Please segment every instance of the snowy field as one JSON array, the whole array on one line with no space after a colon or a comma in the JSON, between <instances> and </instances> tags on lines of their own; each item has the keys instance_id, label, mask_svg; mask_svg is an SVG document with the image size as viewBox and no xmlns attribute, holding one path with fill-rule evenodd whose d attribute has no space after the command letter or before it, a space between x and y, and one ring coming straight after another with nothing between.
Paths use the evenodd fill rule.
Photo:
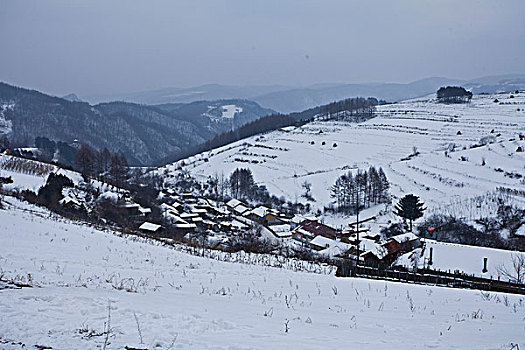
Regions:
<instances>
[{"instance_id":1,"label":"snowy field","mask_svg":"<svg viewBox=\"0 0 525 350\"><path fill-rule=\"evenodd\" d=\"M391 184L391 193L395 199L407 193L413 193L421 197L432 211L454 203L493 191L500 186L515 189L525 189L525 153L516 152L519 146L525 150L525 140L519 140L519 134L525 135L525 92L511 98L509 93L492 95L474 96L471 104L447 105L438 103L431 97L418 99L390 105L378 106L378 117L359 124L332 121L326 122L314 122L299 128L291 128L249 138L184 160L184 168L201 180L213 175L223 173L228 176L237 168L248 167L253 171L255 180L266 185L272 195L284 196L289 200L305 201L301 184L305 181L312 183L312 194L316 201L312 206L321 208L330 202L330 188L338 177L349 170L365 169L372 165L383 168ZM183 161L160 168L161 173L175 171ZM525 206L525 199L521 198L519 204ZM415 148L419 155L412 156Z\"/></svg>"},{"instance_id":2,"label":"snowy field","mask_svg":"<svg viewBox=\"0 0 525 350\"><path fill-rule=\"evenodd\" d=\"M525 347L525 297L493 293L485 294L475 291L357 279L340 279L331 274L316 274L250 264L230 263L197 257L162 246L121 237L63 220L57 220L45 210L5 197L6 209L0 211L0 274L3 279L29 282L36 287L17 289L0 289L0 349L19 349L18 341L30 348L39 345L62 349L101 349L106 339L104 331L110 305L108 349L122 349L126 346L153 349L315 349L319 348L388 349L511 349L513 343Z\"/></svg>"}]
</instances>

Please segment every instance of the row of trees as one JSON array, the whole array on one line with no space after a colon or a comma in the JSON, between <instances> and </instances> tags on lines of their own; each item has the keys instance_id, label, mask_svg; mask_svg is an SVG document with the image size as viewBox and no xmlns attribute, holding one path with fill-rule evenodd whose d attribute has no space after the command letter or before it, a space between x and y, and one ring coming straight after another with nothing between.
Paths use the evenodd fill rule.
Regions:
<instances>
[{"instance_id":1,"label":"row of trees","mask_svg":"<svg viewBox=\"0 0 525 350\"><path fill-rule=\"evenodd\" d=\"M240 199L257 200L255 201L265 202L269 197L268 191L264 185L257 185L254 180L253 175L250 169L241 168L237 168L231 175L229 179L230 190L233 198Z\"/></svg>"},{"instance_id":2,"label":"row of trees","mask_svg":"<svg viewBox=\"0 0 525 350\"><path fill-rule=\"evenodd\" d=\"M355 98L351 98L331 103L320 107L320 114L330 119L334 118L353 118L354 117L369 118L373 117L379 102L376 98L364 98L359 97Z\"/></svg>"},{"instance_id":3,"label":"row of trees","mask_svg":"<svg viewBox=\"0 0 525 350\"><path fill-rule=\"evenodd\" d=\"M386 176L382 168L377 169L373 166L364 171L358 170L355 176L351 171L339 177L331 188L331 196L334 200L338 211L348 214L354 212L357 208L368 207L372 204L387 203L390 199L388 192L390 185Z\"/></svg>"},{"instance_id":4,"label":"row of trees","mask_svg":"<svg viewBox=\"0 0 525 350\"><path fill-rule=\"evenodd\" d=\"M99 152L87 145L83 144L75 155L74 168L80 172L86 182L96 176L112 181L118 185L122 185L127 176L129 167L126 159L124 155L115 153L113 154L106 148Z\"/></svg>"},{"instance_id":5,"label":"row of trees","mask_svg":"<svg viewBox=\"0 0 525 350\"><path fill-rule=\"evenodd\" d=\"M68 166L72 166L75 159L75 155L78 150L65 142L59 141L56 142L45 137L35 137L35 145L40 151L39 159L45 162L50 162L55 159L59 163Z\"/></svg>"},{"instance_id":6,"label":"row of trees","mask_svg":"<svg viewBox=\"0 0 525 350\"><path fill-rule=\"evenodd\" d=\"M437 92L437 98L439 102L448 103L469 103L473 95L472 92L468 91L464 88L459 86L448 86L446 87L441 87Z\"/></svg>"}]
</instances>

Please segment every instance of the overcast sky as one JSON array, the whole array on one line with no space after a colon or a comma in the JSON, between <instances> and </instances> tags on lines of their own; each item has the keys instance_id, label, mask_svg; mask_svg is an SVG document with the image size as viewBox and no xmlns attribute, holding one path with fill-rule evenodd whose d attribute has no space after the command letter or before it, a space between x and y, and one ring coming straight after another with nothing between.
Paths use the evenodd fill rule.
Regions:
<instances>
[{"instance_id":1,"label":"overcast sky","mask_svg":"<svg viewBox=\"0 0 525 350\"><path fill-rule=\"evenodd\" d=\"M174 86L187 87L208 83L239 85L265 85L270 84L303 85L328 82L407 82L431 76L444 76L454 78L473 78L486 75L525 72L525 0L517 0L210 0L100 0L0 0L0 80L58 95L74 92L80 95L130 92Z\"/></svg>"}]
</instances>

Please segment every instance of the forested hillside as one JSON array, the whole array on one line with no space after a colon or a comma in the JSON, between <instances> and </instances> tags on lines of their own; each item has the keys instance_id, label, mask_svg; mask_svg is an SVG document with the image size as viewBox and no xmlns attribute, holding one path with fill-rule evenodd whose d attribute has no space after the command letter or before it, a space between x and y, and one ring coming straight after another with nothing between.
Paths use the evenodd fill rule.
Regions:
<instances>
[{"instance_id":1,"label":"forested hillside","mask_svg":"<svg viewBox=\"0 0 525 350\"><path fill-rule=\"evenodd\" d=\"M0 82L0 133L7 135L14 146L23 147L33 146L37 137L46 137L51 140L70 143L76 140L98 149L108 148L110 151L123 153L132 165L150 165L155 164L168 155L178 154L196 145L201 144L219 134L254 120L273 111L259 107L256 103L238 100L220 101L173 105L151 106L122 102L114 102L99 104L93 106L83 102L74 102L35 91L14 87Z\"/></svg>"}]
</instances>

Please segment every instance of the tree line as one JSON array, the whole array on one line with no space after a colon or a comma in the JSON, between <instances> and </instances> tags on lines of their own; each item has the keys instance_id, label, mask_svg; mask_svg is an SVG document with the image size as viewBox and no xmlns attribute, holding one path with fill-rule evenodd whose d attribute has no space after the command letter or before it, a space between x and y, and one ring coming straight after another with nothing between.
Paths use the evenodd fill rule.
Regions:
<instances>
[{"instance_id":1,"label":"tree line","mask_svg":"<svg viewBox=\"0 0 525 350\"><path fill-rule=\"evenodd\" d=\"M99 152L88 145L82 144L75 157L74 168L80 172L87 183L91 178L96 177L106 180L113 181L117 186L121 186L126 180L129 168L126 158L123 154L113 153L113 154L106 148L105 148Z\"/></svg>"},{"instance_id":2,"label":"tree line","mask_svg":"<svg viewBox=\"0 0 525 350\"><path fill-rule=\"evenodd\" d=\"M472 92L468 91L464 88L459 86L448 86L446 87L441 87L437 92L437 98L439 102L448 103L469 103L473 95Z\"/></svg>"},{"instance_id":3,"label":"tree line","mask_svg":"<svg viewBox=\"0 0 525 350\"><path fill-rule=\"evenodd\" d=\"M326 119L351 119L352 121L358 121L365 120L374 116L376 110L376 106L381 103L385 103L385 101L379 101L375 98L366 98L356 97L334 102L328 104L320 107L320 116ZM357 120L353 117L358 117Z\"/></svg>"},{"instance_id":4,"label":"tree line","mask_svg":"<svg viewBox=\"0 0 525 350\"><path fill-rule=\"evenodd\" d=\"M386 203L390 200L388 190L390 186L387 178L381 167L378 170L372 166L367 170L358 170L355 176L351 171L339 177L331 188L331 196L335 202L337 211L342 212L346 214L353 213L357 208L368 207L372 204Z\"/></svg>"},{"instance_id":5,"label":"tree line","mask_svg":"<svg viewBox=\"0 0 525 350\"><path fill-rule=\"evenodd\" d=\"M211 140L192 148L186 152L181 152L175 157L168 157L163 160L164 163L170 163L216 148L259 134L275 130L289 126L301 126L317 118L326 120L335 119L343 119L357 122L365 120L374 116L377 105L387 102L373 98L366 98L356 97L334 102L326 105L314 107L301 112L297 112L288 114L272 114L258 119L252 122L248 123L237 129L217 135Z\"/></svg>"}]
</instances>

